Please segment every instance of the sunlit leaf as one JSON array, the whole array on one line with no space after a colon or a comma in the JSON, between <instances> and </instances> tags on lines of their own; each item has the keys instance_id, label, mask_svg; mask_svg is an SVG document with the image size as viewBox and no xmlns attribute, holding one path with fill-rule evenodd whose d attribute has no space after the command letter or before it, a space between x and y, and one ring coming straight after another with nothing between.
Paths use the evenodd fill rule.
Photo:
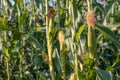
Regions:
<instances>
[{"instance_id":1,"label":"sunlit leaf","mask_svg":"<svg viewBox=\"0 0 120 80\"><path fill-rule=\"evenodd\" d=\"M83 25L79 27L78 31L75 33L74 42L76 42L79 38L81 35L81 34L85 28L86 26L84 23Z\"/></svg>"}]
</instances>

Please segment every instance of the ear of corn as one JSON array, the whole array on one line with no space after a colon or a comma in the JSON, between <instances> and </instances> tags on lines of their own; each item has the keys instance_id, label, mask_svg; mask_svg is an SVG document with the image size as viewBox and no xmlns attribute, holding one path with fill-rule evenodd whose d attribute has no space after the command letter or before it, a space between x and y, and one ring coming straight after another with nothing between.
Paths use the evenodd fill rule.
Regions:
<instances>
[{"instance_id":1,"label":"ear of corn","mask_svg":"<svg viewBox=\"0 0 120 80\"><path fill-rule=\"evenodd\" d=\"M95 37L94 28L96 20L95 19L95 15L93 11L92 12L90 5L91 7L91 4L89 0L87 0L88 7L88 11L86 17L86 19L88 27L88 46L89 54L92 59L94 58L95 52L96 48L95 50L96 46L96 42Z\"/></svg>"},{"instance_id":2,"label":"ear of corn","mask_svg":"<svg viewBox=\"0 0 120 80\"><path fill-rule=\"evenodd\" d=\"M66 69L66 62L65 58L66 60L67 49L66 51L67 48L65 40L63 31L59 31L58 37L59 36L60 50L61 64L62 72L62 76L63 80L66 80L66 74L65 76L66 72L65 74L66 70L65 67Z\"/></svg>"}]
</instances>

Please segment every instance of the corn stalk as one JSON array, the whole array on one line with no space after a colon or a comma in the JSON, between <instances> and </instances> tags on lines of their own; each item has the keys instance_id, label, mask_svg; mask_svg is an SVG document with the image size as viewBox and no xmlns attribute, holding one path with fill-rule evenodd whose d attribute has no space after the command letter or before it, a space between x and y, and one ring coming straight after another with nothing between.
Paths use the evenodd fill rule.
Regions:
<instances>
[{"instance_id":1,"label":"corn stalk","mask_svg":"<svg viewBox=\"0 0 120 80\"><path fill-rule=\"evenodd\" d=\"M66 76L65 74L66 70L65 72L66 68L65 70L66 64L66 59L65 61L66 53L66 43L64 38L64 34L63 31L59 31L59 37L60 49L60 53L61 63L62 75L62 79L65 80L66 80Z\"/></svg>"},{"instance_id":2,"label":"corn stalk","mask_svg":"<svg viewBox=\"0 0 120 80\"><path fill-rule=\"evenodd\" d=\"M9 64L10 60L9 49L7 45L7 39L8 41L7 34L8 34L7 31L2 32L4 33L4 39L5 43L3 47L3 50L6 56L5 59L6 66L7 80L10 80L10 71ZM8 27L7 22L7 18L6 20L7 14L7 10L6 5L7 7L6 2L5 0L1 1L1 7L3 3L3 7L5 8L5 14L3 19L3 23L4 25L2 26L7 27Z\"/></svg>"},{"instance_id":3,"label":"corn stalk","mask_svg":"<svg viewBox=\"0 0 120 80\"><path fill-rule=\"evenodd\" d=\"M66 51L65 50L66 48L64 42L65 42L64 38L64 34L63 31L61 31L60 30L59 35L60 49L60 53L61 63L62 75L62 79L65 80L66 80L65 69L65 65L66 65L65 61L65 57ZM58 0L56 1L57 5L57 15L58 21L57 22L59 29L61 29L60 22L60 0ZM62 38L63 41L61 41Z\"/></svg>"},{"instance_id":4,"label":"corn stalk","mask_svg":"<svg viewBox=\"0 0 120 80\"><path fill-rule=\"evenodd\" d=\"M48 0L46 0L46 34L47 42L47 46L49 58L49 64L50 72L52 80L55 80L55 78L53 66L52 58L53 48L52 50L53 47L52 38L50 34L51 31L53 26L53 21L52 20L54 19L50 18L49 20L47 14L48 16Z\"/></svg>"},{"instance_id":5,"label":"corn stalk","mask_svg":"<svg viewBox=\"0 0 120 80\"><path fill-rule=\"evenodd\" d=\"M58 21L57 22L59 29L60 27L60 0L58 0L56 1L57 5L57 15Z\"/></svg>"},{"instance_id":6,"label":"corn stalk","mask_svg":"<svg viewBox=\"0 0 120 80\"><path fill-rule=\"evenodd\" d=\"M93 60L95 53L96 47L96 43L94 30L94 26L92 26L88 24L88 50L90 58L92 58ZM91 5L92 1L93 0L87 0L88 10L88 12L92 11Z\"/></svg>"},{"instance_id":7,"label":"corn stalk","mask_svg":"<svg viewBox=\"0 0 120 80\"><path fill-rule=\"evenodd\" d=\"M75 10L76 6L76 1L74 0L72 2L72 19L74 31L74 35L75 37L76 29L76 24L77 14L77 10ZM78 59L77 50L77 46L76 42L73 42L74 52L75 66L75 71L76 79L79 80L78 75ZM74 41L74 40L73 39L73 41Z\"/></svg>"}]
</instances>

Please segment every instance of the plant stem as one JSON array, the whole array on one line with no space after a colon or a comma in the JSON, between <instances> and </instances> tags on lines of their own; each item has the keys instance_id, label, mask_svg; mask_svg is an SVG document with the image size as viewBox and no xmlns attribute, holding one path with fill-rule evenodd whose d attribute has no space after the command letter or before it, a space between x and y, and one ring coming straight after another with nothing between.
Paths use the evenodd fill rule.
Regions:
<instances>
[{"instance_id":1,"label":"plant stem","mask_svg":"<svg viewBox=\"0 0 120 80\"><path fill-rule=\"evenodd\" d=\"M23 0L24 10L25 12L26 6L26 0Z\"/></svg>"},{"instance_id":2,"label":"plant stem","mask_svg":"<svg viewBox=\"0 0 120 80\"><path fill-rule=\"evenodd\" d=\"M51 18L49 22L49 30L48 34L49 32L48 41L48 50L49 60L49 64L51 76L52 80L55 80L54 77L55 79L53 66L52 57L53 49L53 45L52 38L49 36L51 36L50 33L52 31L53 23L53 19Z\"/></svg>"},{"instance_id":3,"label":"plant stem","mask_svg":"<svg viewBox=\"0 0 120 80\"><path fill-rule=\"evenodd\" d=\"M62 79L65 80L66 80L65 71L65 52L63 47L64 47L63 43L60 43L60 50L61 62L62 74ZM59 29L61 29L60 22L60 0L57 0L57 11L58 21L57 22Z\"/></svg>"},{"instance_id":4,"label":"plant stem","mask_svg":"<svg viewBox=\"0 0 120 80\"><path fill-rule=\"evenodd\" d=\"M115 3L113 3L111 11L111 14L114 15ZM113 17L111 20L112 25L113 24L115 20L114 19Z\"/></svg>"},{"instance_id":5,"label":"plant stem","mask_svg":"<svg viewBox=\"0 0 120 80\"><path fill-rule=\"evenodd\" d=\"M21 39L19 51L20 51L19 54L19 60L20 58L19 64L20 62L19 67L19 72L21 73L19 73L21 80L23 76L22 73L22 64L23 60L22 51L21 52L22 48L22 39ZM21 26L21 17L20 10L20 6L18 6L19 2L17 2L17 10L18 16L17 14L18 22L18 26L17 24L18 28L18 31L21 32L23 30ZM22 38L22 37L21 36L21 38Z\"/></svg>"},{"instance_id":6,"label":"plant stem","mask_svg":"<svg viewBox=\"0 0 120 80\"><path fill-rule=\"evenodd\" d=\"M5 57L6 67L7 79L8 80L10 80L10 76L9 65L10 56L8 52L8 47L4 47L6 48L4 50L7 57ZM4 31L4 36L5 34L4 39L6 43L7 41L7 33L8 32Z\"/></svg>"},{"instance_id":7,"label":"plant stem","mask_svg":"<svg viewBox=\"0 0 120 80\"><path fill-rule=\"evenodd\" d=\"M59 28L60 26L60 0L57 0L57 11L58 21L57 22Z\"/></svg>"},{"instance_id":8,"label":"plant stem","mask_svg":"<svg viewBox=\"0 0 120 80\"><path fill-rule=\"evenodd\" d=\"M106 15L103 22L103 26L104 24L106 27L107 23L107 16Z\"/></svg>"},{"instance_id":9,"label":"plant stem","mask_svg":"<svg viewBox=\"0 0 120 80\"><path fill-rule=\"evenodd\" d=\"M36 52L36 80L39 80L39 76L38 69L38 63L39 59L38 58L38 54L36 50L35 54Z\"/></svg>"},{"instance_id":10,"label":"plant stem","mask_svg":"<svg viewBox=\"0 0 120 80\"><path fill-rule=\"evenodd\" d=\"M75 79L79 80L78 75L78 59L77 50L76 46L77 46L75 42L73 44L74 48L74 52L75 64L75 73L77 78ZM78 12L76 11L75 13L74 6L72 6L72 18L74 30L74 33L76 33L76 16L75 18L76 15L74 14ZM73 3L75 3L75 1L73 0ZM71 4L73 5L75 4ZM74 34L74 36L75 36L75 35Z\"/></svg>"},{"instance_id":11,"label":"plant stem","mask_svg":"<svg viewBox=\"0 0 120 80\"><path fill-rule=\"evenodd\" d=\"M7 57L5 57L6 67L7 79L8 80L10 80L10 76L9 65L10 56L8 52L8 47L5 47L5 50L4 50ZM3 1L3 6L5 9L6 13L4 14L7 14L7 6L6 8L7 4L6 6L6 0L2 0L1 2L1 6L2 5L2 1ZM7 33L8 32L4 31L4 40L7 44ZM6 22L4 22L4 27L8 27ZM7 15L4 15L4 19L6 16Z\"/></svg>"},{"instance_id":12,"label":"plant stem","mask_svg":"<svg viewBox=\"0 0 120 80\"><path fill-rule=\"evenodd\" d=\"M62 48L61 53L61 59L62 65L61 63L62 69L62 76L63 80L66 80L65 69L66 65L65 67L65 55L66 53Z\"/></svg>"},{"instance_id":13,"label":"plant stem","mask_svg":"<svg viewBox=\"0 0 120 80\"><path fill-rule=\"evenodd\" d=\"M10 76L9 67L9 61L10 60L6 59L6 63L7 69L6 67L7 75L7 79L10 80Z\"/></svg>"},{"instance_id":14,"label":"plant stem","mask_svg":"<svg viewBox=\"0 0 120 80\"><path fill-rule=\"evenodd\" d=\"M53 78L55 78L53 66L52 59L52 54L53 50L52 49L53 45L51 37L50 38L50 34L53 24L53 23L51 18L48 24L48 18L47 13L48 15L48 0L46 0L46 31L47 45L49 58L49 64L50 72L52 80L56 80Z\"/></svg>"},{"instance_id":15,"label":"plant stem","mask_svg":"<svg viewBox=\"0 0 120 80\"><path fill-rule=\"evenodd\" d=\"M75 72L77 79L78 80L79 80L78 75L78 57L77 53L76 44L74 42L74 48L75 52L74 50L75 54Z\"/></svg>"},{"instance_id":16,"label":"plant stem","mask_svg":"<svg viewBox=\"0 0 120 80\"><path fill-rule=\"evenodd\" d=\"M90 57L91 58L95 57L94 56L94 48L93 43L94 45L93 41L94 43L93 39L94 41L94 32L93 28L88 26L88 49Z\"/></svg>"},{"instance_id":17,"label":"plant stem","mask_svg":"<svg viewBox=\"0 0 120 80\"><path fill-rule=\"evenodd\" d=\"M65 72L66 68L65 70L66 64L66 59L65 61L66 53L67 53L66 50L66 45L62 42L59 40L60 44L60 53L61 63L62 75L62 79L65 80L66 80L66 76L65 73L66 71ZM60 38L64 38L64 35L65 34L61 34L63 37ZM59 36L60 36L60 35L59 34Z\"/></svg>"},{"instance_id":18,"label":"plant stem","mask_svg":"<svg viewBox=\"0 0 120 80\"><path fill-rule=\"evenodd\" d=\"M17 16L18 20L18 27L19 31L22 31L21 25L20 14L20 9L18 7L19 7L17 3L17 8L18 14Z\"/></svg>"},{"instance_id":19,"label":"plant stem","mask_svg":"<svg viewBox=\"0 0 120 80\"><path fill-rule=\"evenodd\" d=\"M9 61L10 57L8 51L8 48L5 49L5 54L7 54L9 55L5 55L8 57L5 57L6 66L7 78L9 80L10 80L10 76L9 67Z\"/></svg>"},{"instance_id":20,"label":"plant stem","mask_svg":"<svg viewBox=\"0 0 120 80\"><path fill-rule=\"evenodd\" d=\"M61 63L62 75L62 79L65 80L66 80L65 69L65 56L66 52L64 50L64 45L60 43L60 47L61 45L60 50L61 61L62 65Z\"/></svg>"},{"instance_id":21,"label":"plant stem","mask_svg":"<svg viewBox=\"0 0 120 80\"><path fill-rule=\"evenodd\" d=\"M22 80L22 63L23 59L22 61L22 55L21 50L19 54L20 59L20 63L19 67L20 73L20 77Z\"/></svg>"},{"instance_id":22,"label":"plant stem","mask_svg":"<svg viewBox=\"0 0 120 80\"><path fill-rule=\"evenodd\" d=\"M48 0L44 0L46 1L46 36L48 41L49 34L48 31L49 31L48 20L47 13L48 15Z\"/></svg>"},{"instance_id":23,"label":"plant stem","mask_svg":"<svg viewBox=\"0 0 120 80\"><path fill-rule=\"evenodd\" d=\"M88 25L88 49L90 58L92 58L93 60L96 48L96 44L95 37L94 28L93 27ZM88 12L91 11L90 4L91 6L90 0L87 0L88 10Z\"/></svg>"},{"instance_id":24,"label":"plant stem","mask_svg":"<svg viewBox=\"0 0 120 80\"><path fill-rule=\"evenodd\" d=\"M87 0L88 10L89 12L90 10L90 0Z\"/></svg>"}]
</instances>

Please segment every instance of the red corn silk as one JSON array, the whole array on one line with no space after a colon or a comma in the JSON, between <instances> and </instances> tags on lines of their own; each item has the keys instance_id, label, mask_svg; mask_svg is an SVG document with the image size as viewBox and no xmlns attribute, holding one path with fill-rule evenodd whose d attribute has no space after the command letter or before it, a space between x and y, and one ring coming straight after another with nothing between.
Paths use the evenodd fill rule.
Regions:
<instances>
[{"instance_id":1,"label":"red corn silk","mask_svg":"<svg viewBox=\"0 0 120 80\"><path fill-rule=\"evenodd\" d=\"M49 56L47 55L45 55L44 61L47 62L49 62Z\"/></svg>"},{"instance_id":2,"label":"red corn silk","mask_svg":"<svg viewBox=\"0 0 120 80\"><path fill-rule=\"evenodd\" d=\"M48 20L49 20L51 16L55 11L55 9L51 8L48 12Z\"/></svg>"}]
</instances>

